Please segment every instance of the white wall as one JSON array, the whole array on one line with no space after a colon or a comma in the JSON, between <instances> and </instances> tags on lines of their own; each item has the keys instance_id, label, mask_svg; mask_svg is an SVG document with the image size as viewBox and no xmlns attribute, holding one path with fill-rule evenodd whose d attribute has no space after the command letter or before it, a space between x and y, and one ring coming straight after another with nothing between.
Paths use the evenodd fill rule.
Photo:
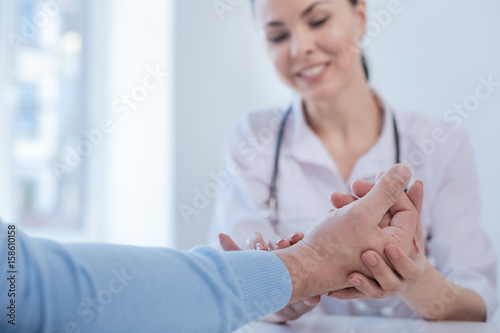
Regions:
<instances>
[{"instance_id":1,"label":"white wall","mask_svg":"<svg viewBox=\"0 0 500 333\"><path fill-rule=\"evenodd\" d=\"M228 124L239 114L252 107L270 105L283 105L290 100L290 93L280 86L278 79L274 77L272 67L267 62L265 53L255 31L249 9L249 3L245 1L232 12L226 13L224 21L220 20L211 1L197 0L177 1L176 22L176 81L175 85L176 109L176 169L177 247L187 249L206 241L206 233L210 224L213 200L207 208L188 219L184 219L179 212L180 204L192 205L195 189L202 189L210 180L209 173L218 171L221 167L223 138Z\"/></svg>"},{"instance_id":2,"label":"white wall","mask_svg":"<svg viewBox=\"0 0 500 333\"><path fill-rule=\"evenodd\" d=\"M110 135L107 148L108 156L106 175L108 206L108 223L106 227L106 240L110 242L150 246L161 246L172 245L173 235L172 217L173 187L173 167L172 158L173 150L172 69L173 57L172 46L173 38L171 25L173 21L174 6L172 1L154 0L141 1L129 0L109 0L110 21L109 26L109 67L107 72L109 79L109 93L105 106L108 111L108 115L116 125L115 131ZM123 94L132 96L133 102L128 112L117 110L125 108L126 103Z\"/></svg>"},{"instance_id":3,"label":"white wall","mask_svg":"<svg viewBox=\"0 0 500 333\"><path fill-rule=\"evenodd\" d=\"M232 12L226 12L222 22L209 0L178 1L176 29L177 62L176 94L176 143L177 247L184 249L205 242L212 212L212 203L186 223L179 212L179 205L192 203L194 189L202 189L209 180L208 172L219 170L222 154L223 134L230 121L249 108L266 105L284 105L289 96L277 79L265 56L261 42L254 27L248 2L243 0ZM441 117L446 109L473 93L477 83L477 77L492 74L500 82L500 2L493 0L440 0L421 0L417 1L401 0L401 14L391 16L391 22L373 37L366 50L369 59L373 84L393 105L425 114ZM498 196L496 189L500 184L497 176L500 160L500 88L493 97L483 103L478 111L463 123L470 134L475 149L481 184L481 194L484 205L482 224L497 244L500 240L500 218L496 212ZM368 0L369 10L373 12L388 8L388 0Z\"/></svg>"}]
</instances>

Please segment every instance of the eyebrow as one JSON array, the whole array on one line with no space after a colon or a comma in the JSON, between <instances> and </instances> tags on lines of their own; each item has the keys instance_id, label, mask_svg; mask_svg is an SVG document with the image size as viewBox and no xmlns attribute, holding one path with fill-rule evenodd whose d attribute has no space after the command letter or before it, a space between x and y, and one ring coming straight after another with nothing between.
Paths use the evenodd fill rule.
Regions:
<instances>
[{"instance_id":1,"label":"eyebrow","mask_svg":"<svg viewBox=\"0 0 500 333\"><path fill-rule=\"evenodd\" d=\"M310 13L311 13L314 8L318 5L322 4L326 4L329 2L325 1L318 1L309 6L301 15L302 18L306 16ZM266 27L272 26L275 27L283 26L283 22L277 21L270 21L272 22L268 22L265 26Z\"/></svg>"}]
</instances>

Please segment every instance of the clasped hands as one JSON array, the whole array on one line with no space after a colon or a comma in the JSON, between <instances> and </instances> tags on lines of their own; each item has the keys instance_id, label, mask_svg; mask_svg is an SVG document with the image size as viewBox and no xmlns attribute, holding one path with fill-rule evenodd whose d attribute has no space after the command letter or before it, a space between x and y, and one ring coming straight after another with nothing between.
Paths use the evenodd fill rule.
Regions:
<instances>
[{"instance_id":1,"label":"clasped hands","mask_svg":"<svg viewBox=\"0 0 500 333\"><path fill-rule=\"evenodd\" d=\"M408 291L411 287L424 273L428 266L425 255L421 217L423 198L423 184L418 181L413 184L405 195L404 191L411 178L411 169L406 165L398 164L385 173L380 173L374 184L359 180L355 181L351 187L355 196L335 192L329 197L334 207L327 216L313 225L306 233L296 232L287 238L281 237L272 240L267 244L258 232L250 236L247 242L252 250L273 250L286 264L292 278L293 290L289 305L278 312L265 318L266 321L279 322L296 319L313 308L319 303L322 294L339 299L374 298L378 299L397 295ZM241 250L228 235L220 234L219 238L222 248L226 251Z\"/></svg>"}]
</instances>

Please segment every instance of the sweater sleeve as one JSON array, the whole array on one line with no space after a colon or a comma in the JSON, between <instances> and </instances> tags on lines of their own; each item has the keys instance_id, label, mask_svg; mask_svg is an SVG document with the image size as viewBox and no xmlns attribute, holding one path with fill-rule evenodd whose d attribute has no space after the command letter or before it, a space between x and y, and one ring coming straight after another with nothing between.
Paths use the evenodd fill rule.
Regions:
<instances>
[{"instance_id":1,"label":"sweater sleeve","mask_svg":"<svg viewBox=\"0 0 500 333\"><path fill-rule=\"evenodd\" d=\"M162 248L151 248L98 244L61 244L47 240L29 237L16 227L0 223L0 264L2 277L0 281L0 307L3 313L0 320L0 332L72 332L230 332L252 321L283 308L291 298L292 286L290 275L284 263L272 253L261 251L236 252L220 253L210 247L198 247L188 252Z\"/></svg>"}]
</instances>

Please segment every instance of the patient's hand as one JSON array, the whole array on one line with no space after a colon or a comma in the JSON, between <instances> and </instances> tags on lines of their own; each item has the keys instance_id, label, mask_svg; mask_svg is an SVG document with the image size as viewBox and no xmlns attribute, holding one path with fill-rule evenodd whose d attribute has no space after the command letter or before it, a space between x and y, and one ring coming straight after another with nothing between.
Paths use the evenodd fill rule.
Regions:
<instances>
[{"instance_id":1,"label":"patient's hand","mask_svg":"<svg viewBox=\"0 0 500 333\"><path fill-rule=\"evenodd\" d=\"M306 300L291 304L279 311L263 318L260 320L276 323L283 323L289 320L293 320L297 319L306 313L314 309L321 299L320 295L309 298ZM260 233L255 233L246 240L251 250L259 250L270 251L287 248L295 244L304 238L304 234L301 232L296 232L287 238L281 237L273 238L267 245ZM227 235L223 234L219 234L219 241L224 251L241 251L242 249Z\"/></svg>"},{"instance_id":2,"label":"patient's hand","mask_svg":"<svg viewBox=\"0 0 500 333\"><path fill-rule=\"evenodd\" d=\"M421 217L423 194L423 184L418 182L410 188L407 195L417 209L419 218L411 252L407 253L400 248L391 244L385 246L385 252L394 270L384 261L378 253L372 250L368 250L362 254L362 259L366 266L374 277L373 279L369 278L365 275L358 272L354 272L349 275L348 281L351 283L352 287L328 293L328 297L338 298L344 300L348 299L367 298L380 299L397 295L409 291L414 284L423 276L429 264L425 256L425 246L423 236L423 229ZM339 193L332 193L331 198L332 204L338 209L355 201L357 197ZM360 198L367 194L374 185L370 183L362 181L355 181L352 186L353 193ZM384 218L379 226L384 229L391 217L389 212L387 218Z\"/></svg>"}]
</instances>

